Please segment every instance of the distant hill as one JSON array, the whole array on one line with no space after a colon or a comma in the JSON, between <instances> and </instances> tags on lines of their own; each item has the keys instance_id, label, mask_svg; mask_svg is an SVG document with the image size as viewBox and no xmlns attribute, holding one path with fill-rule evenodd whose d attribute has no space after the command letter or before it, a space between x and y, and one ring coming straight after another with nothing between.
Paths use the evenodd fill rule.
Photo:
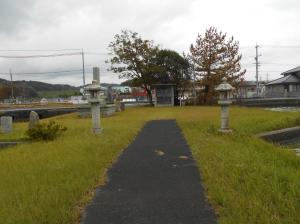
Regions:
<instances>
[{"instance_id":1,"label":"distant hill","mask_svg":"<svg viewBox=\"0 0 300 224\"><path fill-rule=\"evenodd\" d=\"M61 95L61 97L65 95L74 95L79 92L79 87L75 87L70 85L56 84L51 84L42 82L34 81L13 81L14 98L15 97L24 97L28 98L43 97L51 96L52 97L57 97ZM3 79L0 79L0 99L6 99L11 97L11 82L7 80Z\"/></svg>"},{"instance_id":2,"label":"distant hill","mask_svg":"<svg viewBox=\"0 0 300 224\"><path fill-rule=\"evenodd\" d=\"M120 86L120 84L108 83L101 83L101 86L105 87L112 86Z\"/></svg>"}]
</instances>

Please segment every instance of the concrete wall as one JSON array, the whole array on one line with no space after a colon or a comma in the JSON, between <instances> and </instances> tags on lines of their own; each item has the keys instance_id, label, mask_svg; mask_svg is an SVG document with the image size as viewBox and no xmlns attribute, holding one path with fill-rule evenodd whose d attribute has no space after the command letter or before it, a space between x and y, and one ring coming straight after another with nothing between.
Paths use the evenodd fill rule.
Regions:
<instances>
[{"instance_id":1,"label":"concrete wall","mask_svg":"<svg viewBox=\"0 0 300 224\"><path fill-rule=\"evenodd\" d=\"M20 109L4 110L0 111L0 117L3 116L9 116L13 117L13 121L28 121L30 112L33 111L37 112L40 118L40 119L47 118L60 115L77 112L86 112L90 113L90 106L91 105L87 104L81 107L79 106L67 108L32 108ZM113 104L110 105L100 106L101 116L109 116L113 115L116 111L116 106Z\"/></svg>"},{"instance_id":2,"label":"concrete wall","mask_svg":"<svg viewBox=\"0 0 300 224\"><path fill-rule=\"evenodd\" d=\"M262 98L260 99L238 99L233 101L234 104L236 105L250 107L291 107L300 106L300 98Z\"/></svg>"},{"instance_id":3,"label":"concrete wall","mask_svg":"<svg viewBox=\"0 0 300 224\"><path fill-rule=\"evenodd\" d=\"M300 87L299 85L291 84L287 84L285 89L284 85L271 85L266 87L266 91L265 96L267 98L283 98L287 97L296 98L300 98Z\"/></svg>"},{"instance_id":4,"label":"concrete wall","mask_svg":"<svg viewBox=\"0 0 300 224\"><path fill-rule=\"evenodd\" d=\"M72 113L77 111L77 108L28 108L24 109L20 109L4 110L0 111L0 116L9 116L13 117L13 120L16 121L28 121L30 112L33 111L37 112L39 116L41 119L55 116L65 114Z\"/></svg>"},{"instance_id":5,"label":"concrete wall","mask_svg":"<svg viewBox=\"0 0 300 224\"><path fill-rule=\"evenodd\" d=\"M289 128L273 131L260 134L257 136L263 139L274 143L283 144L292 144L294 140L295 141L299 141L300 137L300 126L296 126L296 127Z\"/></svg>"}]
</instances>

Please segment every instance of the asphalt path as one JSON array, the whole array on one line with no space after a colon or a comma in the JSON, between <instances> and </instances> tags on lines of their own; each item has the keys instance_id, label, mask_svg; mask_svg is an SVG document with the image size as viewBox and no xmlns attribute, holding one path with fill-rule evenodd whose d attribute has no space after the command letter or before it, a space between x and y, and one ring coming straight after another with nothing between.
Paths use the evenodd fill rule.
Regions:
<instances>
[{"instance_id":1,"label":"asphalt path","mask_svg":"<svg viewBox=\"0 0 300 224\"><path fill-rule=\"evenodd\" d=\"M208 202L203 189L200 174L187 144L177 125L175 120L149 121L135 139L121 155L118 160L108 172L108 181L106 185L97 189L94 197L90 204L86 207L82 221L83 224L210 224L217 223L214 211Z\"/></svg>"}]
</instances>

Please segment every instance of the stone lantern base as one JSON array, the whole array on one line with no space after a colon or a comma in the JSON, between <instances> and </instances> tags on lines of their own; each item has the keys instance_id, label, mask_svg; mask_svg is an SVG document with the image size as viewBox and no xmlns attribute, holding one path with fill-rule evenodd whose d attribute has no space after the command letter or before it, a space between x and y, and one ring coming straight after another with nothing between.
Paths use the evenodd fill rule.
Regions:
<instances>
[{"instance_id":1,"label":"stone lantern base","mask_svg":"<svg viewBox=\"0 0 300 224\"><path fill-rule=\"evenodd\" d=\"M103 129L101 128L93 128L92 131L93 134L100 134L101 133Z\"/></svg>"},{"instance_id":2,"label":"stone lantern base","mask_svg":"<svg viewBox=\"0 0 300 224\"><path fill-rule=\"evenodd\" d=\"M231 133L232 131L232 129L227 128L229 129L220 129L222 128L218 129L219 132L224 133Z\"/></svg>"}]
</instances>

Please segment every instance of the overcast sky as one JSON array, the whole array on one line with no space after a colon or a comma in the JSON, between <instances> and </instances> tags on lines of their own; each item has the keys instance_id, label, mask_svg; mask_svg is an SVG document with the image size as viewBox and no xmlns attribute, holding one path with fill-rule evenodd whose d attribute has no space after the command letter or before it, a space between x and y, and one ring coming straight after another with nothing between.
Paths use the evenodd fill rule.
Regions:
<instances>
[{"instance_id":1,"label":"overcast sky","mask_svg":"<svg viewBox=\"0 0 300 224\"><path fill-rule=\"evenodd\" d=\"M101 81L119 83L118 76L106 71L107 47L115 34L120 33L121 29L129 29L137 32L145 39L151 39L162 47L178 51L179 53L188 52L190 44L195 42L198 33L203 34L208 27L214 26L239 41L243 57L242 66L247 69L246 80L255 80L255 69L254 60L256 43L260 44L261 64L260 71L261 79L265 80L268 74L269 80L281 77L280 73L300 65L300 0L254 0L250 1L232 0L140 0L62 0L57 1L49 0L0 0L0 50L35 50L84 49L87 74L87 81L91 82L91 66L99 66L101 70ZM82 68L82 61L80 55L49 58L12 59L0 58L0 78L9 79L8 72L11 67L13 73L27 73L55 71L78 70ZM31 80L78 85L82 84L82 74L78 72L60 74L56 73L47 74L14 74L14 80ZM63 53L51 51L0 51L0 55L29 55ZM64 52L78 52L78 50Z\"/></svg>"}]
</instances>

